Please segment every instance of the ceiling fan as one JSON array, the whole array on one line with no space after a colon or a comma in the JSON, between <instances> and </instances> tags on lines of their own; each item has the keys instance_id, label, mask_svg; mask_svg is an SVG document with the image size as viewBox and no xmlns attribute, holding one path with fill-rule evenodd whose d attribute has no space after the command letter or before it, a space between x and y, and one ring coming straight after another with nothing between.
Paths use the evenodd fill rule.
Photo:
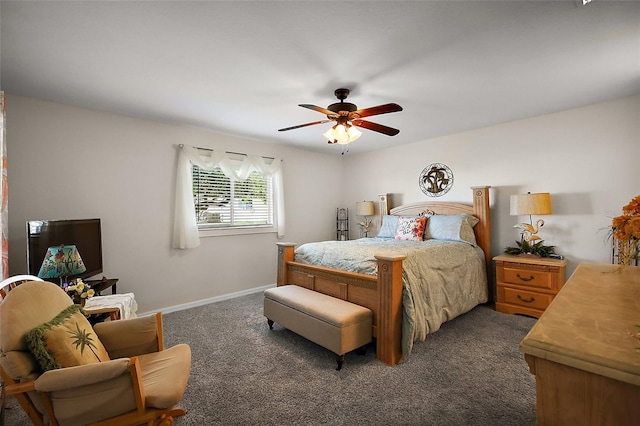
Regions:
<instances>
[{"instance_id":1,"label":"ceiling fan","mask_svg":"<svg viewBox=\"0 0 640 426\"><path fill-rule=\"evenodd\" d=\"M361 119L361 118L377 115L402 111L402 107L394 103L390 103L386 104L358 110L356 105L348 102L344 102L350 93L349 89L343 88L338 88L334 93L340 102L331 104L326 108L308 104L300 104L299 106L323 113L327 116L327 119L294 126L280 129L277 131L287 131L313 125L321 124L333 121L338 123L322 135L327 138L329 143L347 144L357 139L362 134L354 127L359 127L385 134L389 136L394 136L398 134L400 130Z\"/></svg>"}]
</instances>

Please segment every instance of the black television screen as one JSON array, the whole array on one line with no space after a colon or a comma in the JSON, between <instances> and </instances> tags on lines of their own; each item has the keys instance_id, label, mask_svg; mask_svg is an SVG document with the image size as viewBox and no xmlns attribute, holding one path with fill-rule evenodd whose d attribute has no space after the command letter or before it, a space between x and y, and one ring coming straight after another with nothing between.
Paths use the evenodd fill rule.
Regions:
<instances>
[{"instance_id":1,"label":"black television screen","mask_svg":"<svg viewBox=\"0 0 640 426\"><path fill-rule=\"evenodd\" d=\"M75 245L81 257L86 268L86 272L71 277L88 278L103 272L101 234L101 224L100 219L77 219L75 220L36 220L27 222L27 257L28 273L37 276L48 248L63 245Z\"/></svg>"}]
</instances>

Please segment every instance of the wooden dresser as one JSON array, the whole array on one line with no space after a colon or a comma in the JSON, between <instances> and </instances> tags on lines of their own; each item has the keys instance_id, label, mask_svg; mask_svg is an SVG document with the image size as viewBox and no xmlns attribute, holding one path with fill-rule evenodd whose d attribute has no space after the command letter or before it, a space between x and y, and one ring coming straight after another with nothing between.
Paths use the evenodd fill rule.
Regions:
<instances>
[{"instance_id":1,"label":"wooden dresser","mask_svg":"<svg viewBox=\"0 0 640 426\"><path fill-rule=\"evenodd\" d=\"M618 270L618 265L600 264L580 264L567 283L520 344L531 371L536 376L536 393L537 425L640 425L640 352L636 348L640 346L636 324L640 324L640 267L628 267Z\"/></svg>"},{"instance_id":2,"label":"wooden dresser","mask_svg":"<svg viewBox=\"0 0 640 426\"><path fill-rule=\"evenodd\" d=\"M496 263L497 296L496 311L512 314L522 314L539 318L565 283L565 272L567 261L547 258L506 255L502 255L492 258Z\"/></svg>"}]
</instances>

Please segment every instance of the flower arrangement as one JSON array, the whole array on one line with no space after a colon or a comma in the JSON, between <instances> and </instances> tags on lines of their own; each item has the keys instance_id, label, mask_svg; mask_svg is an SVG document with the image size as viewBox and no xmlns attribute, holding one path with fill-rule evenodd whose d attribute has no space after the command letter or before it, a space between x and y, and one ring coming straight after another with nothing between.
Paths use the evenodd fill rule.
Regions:
<instances>
[{"instance_id":1,"label":"flower arrangement","mask_svg":"<svg viewBox=\"0 0 640 426\"><path fill-rule=\"evenodd\" d=\"M637 260L640 253L640 194L630 201L627 205L623 207L623 214L612 219L612 225L609 237L613 237L615 246L618 251L618 264L623 265L630 265Z\"/></svg>"},{"instance_id":2,"label":"flower arrangement","mask_svg":"<svg viewBox=\"0 0 640 426\"><path fill-rule=\"evenodd\" d=\"M69 297L73 300L74 304L84 305L86 299L93 297L95 295L95 291L87 284L82 281L83 280L79 278L67 284L63 284L63 288Z\"/></svg>"},{"instance_id":3,"label":"flower arrangement","mask_svg":"<svg viewBox=\"0 0 640 426\"><path fill-rule=\"evenodd\" d=\"M516 247L506 247L504 252L508 254L517 255L522 255L542 257L548 257L556 254L555 250L555 246L547 246L543 244L543 240L537 235L536 235L540 227L544 225L544 220L537 220L535 227L531 224L523 223L515 225L514 227L521 229L521 237L520 241L516 241Z\"/></svg>"},{"instance_id":4,"label":"flower arrangement","mask_svg":"<svg viewBox=\"0 0 640 426\"><path fill-rule=\"evenodd\" d=\"M555 250L555 246L547 246L543 244L543 240L539 240L536 242L532 242L525 239L521 238L520 242L516 240L516 247L506 247L504 251L506 254L519 255L525 255L541 257L548 257L556 254Z\"/></svg>"},{"instance_id":5,"label":"flower arrangement","mask_svg":"<svg viewBox=\"0 0 640 426\"><path fill-rule=\"evenodd\" d=\"M368 235L370 225L371 227L372 221L372 220L367 217L365 217L365 219L361 222L358 223L358 225L362 228L361 230L365 237L369 236Z\"/></svg>"}]
</instances>

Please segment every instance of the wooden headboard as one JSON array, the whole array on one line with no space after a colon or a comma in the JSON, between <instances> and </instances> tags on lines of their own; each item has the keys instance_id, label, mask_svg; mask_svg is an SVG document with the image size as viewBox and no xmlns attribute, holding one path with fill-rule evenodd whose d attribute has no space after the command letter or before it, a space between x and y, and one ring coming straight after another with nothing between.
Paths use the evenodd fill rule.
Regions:
<instances>
[{"instance_id":1,"label":"wooden headboard","mask_svg":"<svg viewBox=\"0 0 640 426\"><path fill-rule=\"evenodd\" d=\"M437 214L469 214L478 218L479 222L474 228L475 237L479 247L483 250L485 256L488 278L492 270L491 245L490 237L491 233L490 209L489 204L489 190L490 186L471 187L473 194L473 203L461 203L430 201L412 203L389 209L388 198L387 194L380 194L380 201L381 213L396 215L417 215L430 209Z\"/></svg>"}]
</instances>

